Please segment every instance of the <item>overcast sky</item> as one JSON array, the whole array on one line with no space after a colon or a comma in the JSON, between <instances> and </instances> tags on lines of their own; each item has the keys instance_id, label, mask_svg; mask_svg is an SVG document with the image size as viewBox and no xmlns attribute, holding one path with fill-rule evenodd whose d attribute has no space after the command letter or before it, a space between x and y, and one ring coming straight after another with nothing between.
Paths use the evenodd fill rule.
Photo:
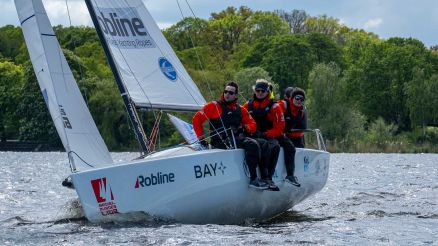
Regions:
<instances>
[{"instance_id":1,"label":"overcast sky","mask_svg":"<svg viewBox=\"0 0 438 246\"><path fill-rule=\"evenodd\" d=\"M179 0L185 16L190 15L186 2L190 4L197 17L208 19L211 12L218 12L229 6L247 6L254 10L270 10L281 9L289 12L294 9L304 10L312 16L316 16L325 14L338 19L347 26L355 28L361 28L377 34L380 38L399 37L413 37L423 42L427 47L438 44L438 0ZM167 27L182 19L176 0L143 0L160 27ZM53 25L70 25L66 6L66 0L43 0L50 19ZM67 0L73 25L91 25L91 21L83 0ZM0 0L0 27L9 24L18 25L18 21L13 0Z\"/></svg>"}]
</instances>

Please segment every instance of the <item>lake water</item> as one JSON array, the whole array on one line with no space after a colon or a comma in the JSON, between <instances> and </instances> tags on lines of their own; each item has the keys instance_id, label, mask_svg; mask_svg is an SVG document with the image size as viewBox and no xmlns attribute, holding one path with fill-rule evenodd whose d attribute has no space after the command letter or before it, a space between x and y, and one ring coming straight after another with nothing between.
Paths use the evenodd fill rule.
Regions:
<instances>
[{"instance_id":1,"label":"lake water","mask_svg":"<svg viewBox=\"0 0 438 246\"><path fill-rule=\"evenodd\" d=\"M331 158L329 179L325 188L319 193L273 220L263 223L240 225L196 225L150 221L131 223L122 223L92 224L84 218L80 209L75 191L62 187L61 182L69 171L65 153L26 153L0 152L0 245L145 245L154 244L177 245L283 245L287 244L308 245L438 245L438 154L333 154ZM128 159L136 155L129 153L114 153L112 157L116 160Z\"/></svg>"}]
</instances>

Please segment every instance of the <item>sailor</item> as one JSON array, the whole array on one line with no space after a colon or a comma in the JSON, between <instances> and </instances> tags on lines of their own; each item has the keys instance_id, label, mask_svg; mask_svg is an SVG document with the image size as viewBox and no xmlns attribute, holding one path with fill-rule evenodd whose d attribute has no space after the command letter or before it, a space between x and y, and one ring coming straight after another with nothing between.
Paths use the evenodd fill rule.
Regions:
<instances>
[{"instance_id":1,"label":"sailor","mask_svg":"<svg viewBox=\"0 0 438 246\"><path fill-rule=\"evenodd\" d=\"M289 90L288 89L293 87L288 87L285 91L284 100L279 100L278 103L281 107L284 113L285 119L285 135L291 140L295 147L300 148L304 148L305 144L304 139L304 131L290 131L293 130L303 130L307 129L307 110L304 104L305 98L305 94L304 90L298 87L293 89Z\"/></svg>"},{"instance_id":2,"label":"sailor","mask_svg":"<svg viewBox=\"0 0 438 246\"><path fill-rule=\"evenodd\" d=\"M284 130L285 124L283 112L278 104L271 98L272 87L265 79L258 79L254 87L254 98L245 103L244 106L255 120L257 123L257 127L260 137L265 138L268 142L269 156L269 160L268 162L261 171L262 179L267 179L269 184L274 185L272 178L275 172L275 168L277 163L280 150L280 146L284 148L284 156L287 174L284 180L296 186L300 186L294 174L294 168L295 148L290 140L284 136Z\"/></svg>"},{"instance_id":3,"label":"sailor","mask_svg":"<svg viewBox=\"0 0 438 246\"><path fill-rule=\"evenodd\" d=\"M245 152L245 157L250 175L250 181L249 186L256 189L269 189L267 183L263 182L258 178L256 168L261 164L261 151L259 143L254 139L247 136L256 132L257 128L256 123L245 108L237 104L238 94L238 85L234 82L229 82L226 86L219 100L210 102L204 105L202 109L195 114L192 120L193 127L200 143L205 146L208 144L203 136L203 123L208 120L210 128L211 145L216 148L225 149L234 148L234 142L238 148L243 148Z\"/></svg>"},{"instance_id":4,"label":"sailor","mask_svg":"<svg viewBox=\"0 0 438 246\"><path fill-rule=\"evenodd\" d=\"M284 100L286 100L290 98L292 93L294 89L294 87L287 87L284 92Z\"/></svg>"}]
</instances>

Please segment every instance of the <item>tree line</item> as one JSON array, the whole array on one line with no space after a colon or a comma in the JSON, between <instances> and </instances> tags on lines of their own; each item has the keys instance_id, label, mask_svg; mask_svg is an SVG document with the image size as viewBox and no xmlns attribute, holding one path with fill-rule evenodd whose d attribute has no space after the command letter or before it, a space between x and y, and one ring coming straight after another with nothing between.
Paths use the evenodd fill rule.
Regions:
<instances>
[{"instance_id":1,"label":"tree line","mask_svg":"<svg viewBox=\"0 0 438 246\"><path fill-rule=\"evenodd\" d=\"M398 38L381 39L375 34L346 26L333 17L325 16L311 16L302 10L282 11L255 11L243 6L239 8L230 7L218 13L212 13L209 19L187 17L162 31L207 100L217 99L226 81L235 80L240 84L240 101L244 102L252 97L252 86L257 78L264 78L273 83L277 98L282 98L282 92L287 86L300 87L306 91L306 103L309 115L309 127L321 129L329 144L329 149L336 151L436 151L433 147L438 141L438 46L428 48L419 40L412 38ZM84 98L106 143L111 150L134 150L137 145L121 99L94 28L79 26L68 27L56 26L55 31ZM30 141L44 141L61 145L38 87L20 28L9 25L0 28L0 140L15 139ZM160 140L162 147L179 143L182 139L166 118L162 118L160 130ZM155 117L155 112L145 111L140 114L145 128L149 132ZM191 119L192 113L178 115L187 120Z\"/></svg>"}]
</instances>

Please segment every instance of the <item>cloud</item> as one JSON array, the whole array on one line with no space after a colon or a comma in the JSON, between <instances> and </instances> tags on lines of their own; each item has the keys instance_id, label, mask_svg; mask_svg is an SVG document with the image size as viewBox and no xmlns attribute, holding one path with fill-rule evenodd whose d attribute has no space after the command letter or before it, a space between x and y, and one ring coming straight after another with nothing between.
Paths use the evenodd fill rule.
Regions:
<instances>
[{"instance_id":1,"label":"cloud","mask_svg":"<svg viewBox=\"0 0 438 246\"><path fill-rule=\"evenodd\" d=\"M165 29L170 27L176 23L170 22L157 22L158 27L161 29Z\"/></svg>"},{"instance_id":2,"label":"cloud","mask_svg":"<svg viewBox=\"0 0 438 246\"><path fill-rule=\"evenodd\" d=\"M383 23L383 20L380 18L373 18L375 19L371 19L365 22L364 27L364 29L368 29L377 28Z\"/></svg>"}]
</instances>

